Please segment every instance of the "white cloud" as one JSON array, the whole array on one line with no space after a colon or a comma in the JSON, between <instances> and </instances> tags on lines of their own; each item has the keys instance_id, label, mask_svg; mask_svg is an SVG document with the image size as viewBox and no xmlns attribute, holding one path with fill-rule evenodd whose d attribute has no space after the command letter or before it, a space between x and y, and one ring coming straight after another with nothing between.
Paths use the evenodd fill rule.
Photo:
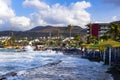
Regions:
<instances>
[{"instance_id":1,"label":"white cloud","mask_svg":"<svg viewBox=\"0 0 120 80\"><path fill-rule=\"evenodd\" d=\"M30 13L30 17L32 25L33 26L44 25L48 24L42 20L41 17L41 15L40 17L38 13L32 13L31 15Z\"/></svg>"},{"instance_id":2,"label":"white cloud","mask_svg":"<svg viewBox=\"0 0 120 80\"><path fill-rule=\"evenodd\" d=\"M28 26L30 26L30 19L23 16L19 17L14 17L10 19L12 20L10 20L12 25L15 30L17 29L18 30L23 30L30 29L32 28ZM16 28L16 26L17 26L17 27Z\"/></svg>"},{"instance_id":3,"label":"white cloud","mask_svg":"<svg viewBox=\"0 0 120 80\"><path fill-rule=\"evenodd\" d=\"M21 30L25 30L30 29L29 25L30 27L30 19L26 17L22 16L16 16L15 12L11 7L11 1L13 0L0 0L0 31L3 30L9 30L12 28L10 27L14 25L13 31L14 30L19 30L17 31Z\"/></svg>"},{"instance_id":4,"label":"white cloud","mask_svg":"<svg viewBox=\"0 0 120 80\"><path fill-rule=\"evenodd\" d=\"M118 20L118 16L113 16L112 19L112 21L117 21Z\"/></svg>"},{"instance_id":5,"label":"white cloud","mask_svg":"<svg viewBox=\"0 0 120 80\"><path fill-rule=\"evenodd\" d=\"M25 0L23 3L24 6L32 6L38 9L46 10L46 9L50 7L45 3L41 1L37 0Z\"/></svg>"},{"instance_id":6,"label":"white cloud","mask_svg":"<svg viewBox=\"0 0 120 80\"><path fill-rule=\"evenodd\" d=\"M15 13L14 12L9 6L8 0L0 0L0 18L9 18L15 16ZM10 1L11 0L9 0L9 1Z\"/></svg>"},{"instance_id":7,"label":"white cloud","mask_svg":"<svg viewBox=\"0 0 120 80\"><path fill-rule=\"evenodd\" d=\"M57 3L58 4L51 5L45 4L47 3L42 2L42 0L25 0L23 3L24 6L34 7L36 10L37 8L36 12L32 13L31 17L31 21L32 19L33 23L36 23L36 25L46 25L44 24L49 25L47 24L56 25L66 25L70 24L83 26L86 25L89 21L90 23L90 15L85 9L90 7L92 5L88 2L84 1L73 3L72 3L68 6L61 5Z\"/></svg>"},{"instance_id":8,"label":"white cloud","mask_svg":"<svg viewBox=\"0 0 120 80\"><path fill-rule=\"evenodd\" d=\"M109 23L115 21L119 21L120 19L120 17L118 16L111 16L113 17L109 17L109 19L99 20L95 21L97 20L92 21L92 23Z\"/></svg>"},{"instance_id":9,"label":"white cloud","mask_svg":"<svg viewBox=\"0 0 120 80\"><path fill-rule=\"evenodd\" d=\"M111 21L95 21L92 23L109 23Z\"/></svg>"},{"instance_id":10,"label":"white cloud","mask_svg":"<svg viewBox=\"0 0 120 80\"><path fill-rule=\"evenodd\" d=\"M86 25L89 21L90 23L90 14L85 10L91 6L91 4L89 2L83 1L69 4L68 6L58 4L57 2L57 4L49 5L42 1L45 1L43 0L25 0L23 3L24 6L34 7L35 8L35 12L34 12L30 14L29 15L28 13L29 17L21 16L17 16L15 12L11 7L11 1L14 1L12 0L0 0L0 30L10 30L11 28L11 26L13 26L12 30L28 30L34 26L43 25L65 25L65 26L69 24L77 25L82 26Z\"/></svg>"}]
</instances>

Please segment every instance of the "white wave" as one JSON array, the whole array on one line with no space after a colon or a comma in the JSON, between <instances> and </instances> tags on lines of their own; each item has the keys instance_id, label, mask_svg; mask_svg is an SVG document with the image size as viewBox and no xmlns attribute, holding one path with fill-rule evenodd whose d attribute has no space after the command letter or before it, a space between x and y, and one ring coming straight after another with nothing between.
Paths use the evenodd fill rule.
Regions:
<instances>
[{"instance_id":1,"label":"white wave","mask_svg":"<svg viewBox=\"0 0 120 80\"><path fill-rule=\"evenodd\" d=\"M9 51L11 52L6 51L0 52L0 75L13 71L15 71L22 70L18 72L17 76L11 77L13 76L10 76L6 79L9 80L25 80L25 76L29 76L35 74L44 73L46 74L50 73L51 75L55 75L57 74L63 77L74 77L75 74L77 76L79 74L81 78L81 80L105 80L103 79L107 76L109 79L109 74L105 73L106 69L107 71L108 66L103 65L100 63L94 62L90 62L89 60L73 57L63 55L61 52L56 53L56 51L48 50L44 51L40 51L24 52L19 52ZM50 63L54 63L54 62L58 61L61 60L62 62L58 64L58 65L54 67L55 66L47 67L49 68L41 67L33 70L26 71L28 70L23 70L26 69L33 68L38 66L42 66ZM67 71L69 71L69 75L68 73ZM111 79L108 80L112 80L112 77ZM27 79L29 80L31 78ZM75 80L77 80L76 78ZM51 68L52 67L54 68Z\"/></svg>"},{"instance_id":2,"label":"white wave","mask_svg":"<svg viewBox=\"0 0 120 80\"><path fill-rule=\"evenodd\" d=\"M28 45L24 47L24 51L28 51L29 52L34 51L34 48L32 46Z\"/></svg>"},{"instance_id":3,"label":"white wave","mask_svg":"<svg viewBox=\"0 0 120 80\"><path fill-rule=\"evenodd\" d=\"M9 76L8 75L7 80L45 80L43 79L52 80L60 80L58 79L63 80L113 80L113 78L107 73L104 72L107 70L108 66L100 64L100 63L95 62L91 62L88 60L83 59L79 58L71 57L67 56L63 56L62 59L62 63L61 61L58 65L54 66L45 66L41 67L28 70L24 70L20 71L17 72L17 76ZM39 75L37 78L36 75ZM40 76L42 77L39 77Z\"/></svg>"},{"instance_id":4,"label":"white wave","mask_svg":"<svg viewBox=\"0 0 120 80\"><path fill-rule=\"evenodd\" d=\"M4 48L0 50L0 74L1 74L11 71L25 69L35 67L35 66L39 66L47 64L52 62L61 58L62 55L58 54L55 54L55 53L53 50L50 54L49 51L31 51L23 52L19 52L15 51L17 52L10 50L12 51L8 51L11 49L7 50L9 49L4 49Z\"/></svg>"}]
</instances>

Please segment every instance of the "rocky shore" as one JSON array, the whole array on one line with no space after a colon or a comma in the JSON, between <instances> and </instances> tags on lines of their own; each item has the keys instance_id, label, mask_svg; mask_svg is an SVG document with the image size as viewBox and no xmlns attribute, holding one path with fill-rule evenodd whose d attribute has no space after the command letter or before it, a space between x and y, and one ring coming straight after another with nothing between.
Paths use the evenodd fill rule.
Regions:
<instances>
[{"instance_id":1,"label":"rocky shore","mask_svg":"<svg viewBox=\"0 0 120 80\"><path fill-rule=\"evenodd\" d=\"M109 68L107 72L108 73L112 75L113 79L114 80L120 80L120 71L116 70L118 69L113 68Z\"/></svg>"},{"instance_id":2,"label":"rocky shore","mask_svg":"<svg viewBox=\"0 0 120 80\"><path fill-rule=\"evenodd\" d=\"M65 56L61 59L52 63L42 66L26 70L12 72L1 76L0 79L1 80L113 80L110 74L106 73L107 69L107 66L99 63L97 62L92 62L86 59L82 59L74 56L65 55L67 56Z\"/></svg>"}]
</instances>

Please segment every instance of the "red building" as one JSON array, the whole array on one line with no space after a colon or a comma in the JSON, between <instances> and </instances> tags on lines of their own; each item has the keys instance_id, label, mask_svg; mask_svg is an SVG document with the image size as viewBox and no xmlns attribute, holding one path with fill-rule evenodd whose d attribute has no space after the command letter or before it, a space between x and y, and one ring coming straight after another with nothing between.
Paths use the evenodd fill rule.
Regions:
<instances>
[{"instance_id":1,"label":"red building","mask_svg":"<svg viewBox=\"0 0 120 80\"><path fill-rule=\"evenodd\" d=\"M109 29L109 23L91 23L93 24L88 24L87 27L87 36L94 36L98 39L106 33Z\"/></svg>"}]
</instances>

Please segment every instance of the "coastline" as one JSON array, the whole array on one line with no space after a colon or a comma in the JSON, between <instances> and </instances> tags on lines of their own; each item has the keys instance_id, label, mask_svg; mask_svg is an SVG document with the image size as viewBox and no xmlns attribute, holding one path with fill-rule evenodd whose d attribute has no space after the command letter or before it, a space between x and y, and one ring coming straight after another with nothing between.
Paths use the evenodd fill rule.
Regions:
<instances>
[{"instance_id":1,"label":"coastline","mask_svg":"<svg viewBox=\"0 0 120 80\"><path fill-rule=\"evenodd\" d=\"M59 60L55 62L42 66L37 67L25 70L18 71L12 72L6 74L1 76L0 79L3 80L7 80L9 79L14 80L12 79L17 80L15 79L23 80L27 80L25 79L32 80L37 80L35 79L44 80L58 80L62 79L69 80L88 80L92 79L97 80L112 80L110 74L106 73L106 69L103 69L103 66L105 66L100 64L100 63L87 60L88 59L80 59L81 55L78 56L76 53L76 55L72 54L68 53L70 54L65 54L67 57L61 60ZM78 64L79 60L82 60L86 62L84 63L79 63ZM84 69L84 68L88 69L86 72ZM91 70L94 71L91 75ZM102 70L100 69L98 68L102 68ZM83 64L85 65L80 65ZM89 64L91 65L88 65ZM97 69L99 70L96 70ZM101 76L103 77L100 77Z\"/></svg>"},{"instance_id":2,"label":"coastline","mask_svg":"<svg viewBox=\"0 0 120 80\"><path fill-rule=\"evenodd\" d=\"M107 72L107 73L111 74L114 80L120 80L120 71L119 71L114 68L109 68Z\"/></svg>"}]
</instances>

